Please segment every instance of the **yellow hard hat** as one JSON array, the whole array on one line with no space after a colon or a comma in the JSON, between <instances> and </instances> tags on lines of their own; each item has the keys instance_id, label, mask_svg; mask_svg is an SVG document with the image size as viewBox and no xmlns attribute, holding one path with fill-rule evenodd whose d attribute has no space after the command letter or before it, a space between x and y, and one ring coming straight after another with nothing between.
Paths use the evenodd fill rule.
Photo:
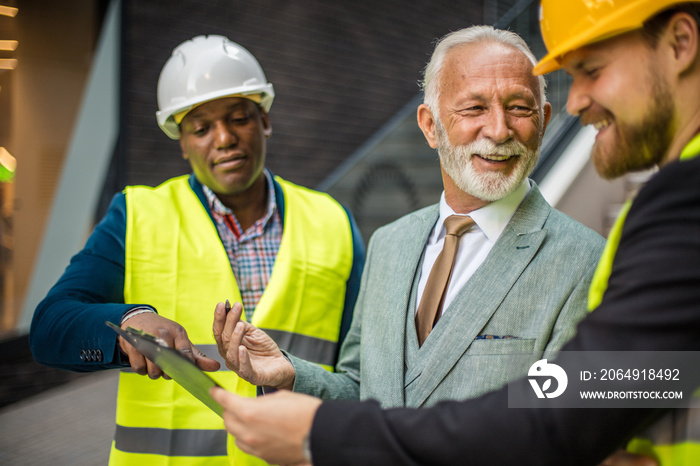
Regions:
<instances>
[{"instance_id":1,"label":"yellow hard hat","mask_svg":"<svg viewBox=\"0 0 700 466\"><path fill-rule=\"evenodd\" d=\"M536 76L560 69L562 57L567 53L586 45L637 29L641 28L646 20L672 5L693 2L692 0L542 0L540 7L540 25L542 34L548 53L536 66L533 71Z\"/></svg>"}]
</instances>

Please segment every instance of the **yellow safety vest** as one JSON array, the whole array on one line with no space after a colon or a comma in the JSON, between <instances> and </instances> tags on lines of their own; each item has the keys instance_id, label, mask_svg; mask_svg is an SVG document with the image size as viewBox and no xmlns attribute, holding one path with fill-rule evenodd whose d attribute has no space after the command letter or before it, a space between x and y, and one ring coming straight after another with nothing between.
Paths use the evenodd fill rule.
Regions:
<instances>
[{"instance_id":1,"label":"yellow safety vest","mask_svg":"<svg viewBox=\"0 0 700 466\"><path fill-rule=\"evenodd\" d=\"M697 429L687 427L695 423L700 423L699 416L695 414L696 409L684 409L671 411L661 420L644 434L632 439L626 449L631 452L655 458L661 466L681 466L700 465L700 438L695 433ZM615 254L618 247L625 218L632 204L630 199L623 207L610 233L600 261L597 267L589 290L588 307L591 311L598 307L603 299L603 295L607 287ZM700 135L698 135L684 148L679 159L687 160L700 155ZM700 404L696 398L691 402L695 408ZM695 435L690 439L688 435Z\"/></svg>"},{"instance_id":2,"label":"yellow safety vest","mask_svg":"<svg viewBox=\"0 0 700 466\"><path fill-rule=\"evenodd\" d=\"M159 314L183 325L191 341L207 355L218 354L212 333L213 311L216 303L228 299L234 302L241 300L228 257L214 225L204 207L183 176L168 181L156 188L131 186L126 189L127 216L124 299L126 303L154 305ZM255 311L252 324L269 331L283 349L302 355L329 368L334 364L346 287L353 261L352 235L348 218L342 207L327 195L303 188L277 178L284 192L285 213L283 235L269 283ZM227 438L222 419L172 380L154 380L124 370L120 375L116 417L117 426L109 464L186 465L212 465L227 464ZM256 396L256 388L224 368L212 375L220 385L243 396ZM254 465L267 463L236 450L228 452L238 465Z\"/></svg>"}]
</instances>

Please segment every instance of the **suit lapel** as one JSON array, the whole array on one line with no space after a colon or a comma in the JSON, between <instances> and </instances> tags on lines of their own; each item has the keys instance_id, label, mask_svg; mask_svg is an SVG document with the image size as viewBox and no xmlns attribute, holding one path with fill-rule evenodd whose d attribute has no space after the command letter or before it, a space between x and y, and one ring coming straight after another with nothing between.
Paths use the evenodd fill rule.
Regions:
<instances>
[{"instance_id":1,"label":"suit lapel","mask_svg":"<svg viewBox=\"0 0 700 466\"><path fill-rule=\"evenodd\" d=\"M420 377L416 388L415 397L409 405L420 406L443 380L488 322L524 270L536 255L546 235L543 225L551 209L533 183L532 188L517 210L485 260L448 308L421 348L421 361L425 363L423 372L429 371L429 377Z\"/></svg>"}]
</instances>

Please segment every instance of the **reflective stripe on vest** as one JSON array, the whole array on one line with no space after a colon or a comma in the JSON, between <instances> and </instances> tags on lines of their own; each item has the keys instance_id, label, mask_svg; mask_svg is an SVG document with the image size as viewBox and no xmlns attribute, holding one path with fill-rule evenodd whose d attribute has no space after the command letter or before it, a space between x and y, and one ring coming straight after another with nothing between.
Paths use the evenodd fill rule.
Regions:
<instances>
[{"instance_id":1,"label":"reflective stripe on vest","mask_svg":"<svg viewBox=\"0 0 700 466\"><path fill-rule=\"evenodd\" d=\"M226 456L226 438L227 434L225 430L178 429L176 430L128 427L117 425L115 437L115 449L127 452L171 456Z\"/></svg>"},{"instance_id":2,"label":"reflective stripe on vest","mask_svg":"<svg viewBox=\"0 0 700 466\"><path fill-rule=\"evenodd\" d=\"M227 298L233 303L241 299L226 252L206 210L190 187L186 176L167 181L157 188L130 187L125 190L127 203L126 267L124 298L127 303L152 304L162 316L176 321L184 326L190 339L207 355L215 359L219 356L211 331L215 304ZM283 236L270 280L253 316L252 324L270 331L283 349L331 367L334 363L346 286L353 260L352 237L348 218L342 207L328 196L277 179L284 193L285 214ZM228 464L223 420L171 380L154 380L128 372L121 372L117 411L117 426L110 464L137 464L142 460L149 464ZM257 389L223 367L212 375L220 385L243 396L255 396ZM229 451L229 455L236 455L238 464L266 464L250 456Z\"/></svg>"},{"instance_id":3,"label":"reflective stripe on vest","mask_svg":"<svg viewBox=\"0 0 700 466\"><path fill-rule=\"evenodd\" d=\"M677 409L668 413L642 434L628 443L627 451L655 458L661 466L671 466L700 465L700 415L696 409ZM601 258L595 272L589 293L588 307L591 311L598 307L608 286L608 281L612 268L614 258L620 239L625 218L633 201L628 201L623 208L611 231ZM700 134L697 134L684 149L679 157L681 161L691 159L700 155ZM700 408L700 404L695 397L691 402L692 407ZM694 397L699 395L695 392Z\"/></svg>"},{"instance_id":4,"label":"reflective stripe on vest","mask_svg":"<svg viewBox=\"0 0 700 466\"><path fill-rule=\"evenodd\" d=\"M298 357L317 364L331 368L335 365L337 350L337 341L323 339L297 333L274 329L266 328L262 328L276 343L279 347ZM217 345L198 345L198 348L209 357L218 361L222 364L221 370L228 370L225 366L225 362L218 352Z\"/></svg>"}]
</instances>

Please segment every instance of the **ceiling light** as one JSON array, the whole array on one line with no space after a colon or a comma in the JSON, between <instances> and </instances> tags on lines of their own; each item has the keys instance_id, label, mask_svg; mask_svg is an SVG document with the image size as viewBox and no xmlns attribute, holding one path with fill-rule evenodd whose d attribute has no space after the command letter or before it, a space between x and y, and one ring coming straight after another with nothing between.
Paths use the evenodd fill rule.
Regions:
<instances>
[{"instance_id":1,"label":"ceiling light","mask_svg":"<svg viewBox=\"0 0 700 466\"><path fill-rule=\"evenodd\" d=\"M14 17L16 16L18 12L18 8L0 5L0 15Z\"/></svg>"},{"instance_id":2,"label":"ceiling light","mask_svg":"<svg viewBox=\"0 0 700 466\"><path fill-rule=\"evenodd\" d=\"M15 51L18 45L18 41L16 40L0 40L0 50L9 51Z\"/></svg>"},{"instance_id":3,"label":"ceiling light","mask_svg":"<svg viewBox=\"0 0 700 466\"><path fill-rule=\"evenodd\" d=\"M16 59L0 59L0 69L13 70L16 68L18 60Z\"/></svg>"}]
</instances>

